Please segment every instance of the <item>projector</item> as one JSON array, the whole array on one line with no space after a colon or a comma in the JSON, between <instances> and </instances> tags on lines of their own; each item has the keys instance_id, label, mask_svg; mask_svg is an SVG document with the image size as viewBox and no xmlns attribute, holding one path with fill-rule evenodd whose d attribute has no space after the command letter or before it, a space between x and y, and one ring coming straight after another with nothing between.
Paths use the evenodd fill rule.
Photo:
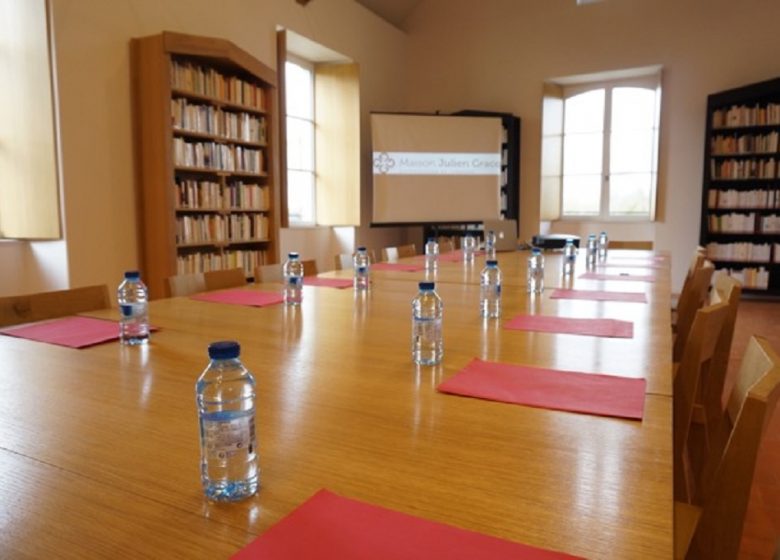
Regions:
<instances>
[{"instance_id":1,"label":"projector","mask_svg":"<svg viewBox=\"0 0 780 560\"><path fill-rule=\"evenodd\" d=\"M539 234L534 236L532 240L532 246L542 249L562 249L565 245L567 240L571 239L576 248L580 246L580 240L579 236L568 234L553 234L543 235Z\"/></svg>"}]
</instances>

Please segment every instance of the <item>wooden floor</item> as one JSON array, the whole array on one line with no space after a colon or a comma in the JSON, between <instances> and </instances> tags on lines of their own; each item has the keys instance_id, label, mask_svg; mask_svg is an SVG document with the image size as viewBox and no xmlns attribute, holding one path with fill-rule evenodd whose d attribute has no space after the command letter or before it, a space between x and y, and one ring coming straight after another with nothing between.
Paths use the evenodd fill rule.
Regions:
<instances>
[{"instance_id":1,"label":"wooden floor","mask_svg":"<svg viewBox=\"0 0 780 560\"><path fill-rule=\"evenodd\" d=\"M739 560L766 560L771 559L780 542L780 409L777 409L771 419L760 451L745 524ZM769 340L776 351L780 351L780 303L744 300L740 303L731 355L727 386L727 395L734 380L739 363L750 336L754 334L760 334Z\"/></svg>"}]
</instances>

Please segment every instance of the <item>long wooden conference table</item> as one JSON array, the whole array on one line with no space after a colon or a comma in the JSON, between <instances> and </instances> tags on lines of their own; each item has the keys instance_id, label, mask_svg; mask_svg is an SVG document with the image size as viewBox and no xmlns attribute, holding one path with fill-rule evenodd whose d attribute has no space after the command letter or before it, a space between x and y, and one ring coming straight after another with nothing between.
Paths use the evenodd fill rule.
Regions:
<instances>
[{"instance_id":1,"label":"long wooden conference table","mask_svg":"<svg viewBox=\"0 0 780 560\"><path fill-rule=\"evenodd\" d=\"M632 273L653 274L655 282L584 280L582 261L571 285L577 288L645 292L648 304L549 299L551 288L562 285L560 255L546 255L546 292L533 297L525 292L526 252L498 254L504 278L502 319L485 321L478 314L480 256L474 265L443 261L434 279L445 306L443 364L431 367L414 366L410 352L410 303L424 272L374 271L369 293L306 286L300 309L277 305L259 308L196 301L186 297L152 301L150 319L157 328L148 347L124 347L115 342L77 350L0 335L0 396L3 414L0 437L0 558L229 558L321 489L423 518L522 543L590 558L671 558L673 537L670 291L669 268L631 269ZM262 486L256 497L234 504L211 504L204 499L199 478L199 446L193 383L207 363L206 345L226 338L240 341L243 361L257 379L257 426ZM637 421L527 407L439 393L435 388L473 358L647 379L644 419ZM502 328L502 322L520 313L624 319L634 321L634 339L621 339L515 331ZM613 250L607 263L633 263ZM335 271L324 276L350 277L352 271ZM280 286L267 284L247 289L280 290ZM114 310L89 314L116 319ZM644 260L650 253L631 253Z\"/></svg>"}]
</instances>

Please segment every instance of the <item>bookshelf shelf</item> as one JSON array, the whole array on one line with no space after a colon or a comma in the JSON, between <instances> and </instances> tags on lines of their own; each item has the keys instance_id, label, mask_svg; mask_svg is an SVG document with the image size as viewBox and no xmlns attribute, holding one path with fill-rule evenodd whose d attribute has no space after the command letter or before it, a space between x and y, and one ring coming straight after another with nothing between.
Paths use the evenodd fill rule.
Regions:
<instances>
[{"instance_id":1,"label":"bookshelf shelf","mask_svg":"<svg viewBox=\"0 0 780 560\"><path fill-rule=\"evenodd\" d=\"M278 262L278 228L272 196L275 189L272 172L273 150L270 133L274 111L276 80L275 72L229 41L170 32L132 40L132 57L138 170L137 175L143 210L142 239L143 274L153 298L165 297L166 293L165 279L173 275L229 268L242 267L249 279L257 265Z\"/></svg>"},{"instance_id":2,"label":"bookshelf shelf","mask_svg":"<svg viewBox=\"0 0 780 560\"><path fill-rule=\"evenodd\" d=\"M702 216L700 232L700 241L715 266L740 279L745 289L751 293L772 296L780 295L780 229L780 205L780 78L708 95L704 162ZM731 227L740 231L722 231Z\"/></svg>"}]
</instances>

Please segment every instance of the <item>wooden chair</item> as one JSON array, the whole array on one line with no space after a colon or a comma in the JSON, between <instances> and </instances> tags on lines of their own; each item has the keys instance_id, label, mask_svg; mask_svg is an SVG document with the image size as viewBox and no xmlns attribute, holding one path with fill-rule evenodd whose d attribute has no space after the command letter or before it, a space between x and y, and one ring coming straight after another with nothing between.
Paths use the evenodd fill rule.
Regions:
<instances>
[{"instance_id":1,"label":"wooden chair","mask_svg":"<svg viewBox=\"0 0 780 560\"><path fill-rule=\"evenodd\" d=\"M451 252L455 250L455 244L452 237L439 237L437 241L438 241L440 254L442 253Z\"/></svg>"},{"instance_id":2,"label":"wooden chair","mask_svg":"<svg viewBox=\"0 0 780 560\"><path fill-rule=\"evenodd\" d=\"M61 317L93 310L104 309L111 307L111 303L107 286L103 285L92 286L17 296L0 297L0 327Z\"/></svg>"},{"instance_id":3,"label":"wooden chair","mask_svg":"<svg viewBox=\"0 0 780 560\"><path fill-rule=\"evenodd\" d=\"M687 454L687 445L692 416L700 379L705 371L709 368L721 330L729 310L727 303L721 303L699 309L696 313L682 360L675 372L673 383L673 432L674 488L675 498L690 501L693 483L689 474L690 467Z\"/></svg>"},{"instance_id":4,"label":"wooden chair","mask_svg":"<svg viewBox=\"0 0 780 560\"><path fill-rule=\"evenodd\" d=\"M654 246L653 241L628 241L610 240L608 244L608 249L621 249L644 250L652 250Z\"/></svg>"},{"instance_id":5,"label":"wooden chair","mask_svg":"<svg viewBox=\"0 0 780 560\"><path fill-rule=\"evenodd\" d=\"M243 286L247 284L245 273L243 268L234 268L232 269L218 270L206 272L204 274L205 285L206 291L210 291Z\"/></svg>"},{"instance_id":6,"label":"wooden chair","mask_svg":"<svg viewBox=\"0 0 780 560\"><path fill-rule=\"evenodd\" d=\"M409 244L400 246L383 248L381 255L383 261L396 261L401 258L416 256L417 252L414 244Z\"/></svg>"},{"instance_id":7,"label":"wooden chair","mask_svg":"<svg viewBox=\"0 0 780 560\"><path fill-rule=\"evenodd\" d=\"M724 303L728 305L728 311L717 342L710 366L700 382L699 402L694 406L693 422L688 443L694 471L698 474L707 455L720 452L725 446L729 431L725 426L724 417L723 396L739 303L741 296L741 283L723 272L715 275L710 295L709 304ZM701 488L697 488L697 495L701 493Z\"/></svg>"},{"instance_id":8,"label":"wooden chair","mask_svg":"<svg viewBox=\"0 0 780 560\"><path fill-rule=\"evenodd\" d=\"M673 314L672 320L673 326L676 322L676 311L679 306L679 302L687 297L687 296L682 295L687 293L691 288L690 283L696 270L698 270L704 263L705 259L704 248L699 246L693 253L686 275L681 292L673 302L672 306Z\"/></svg>"},{"instance_id":9,"label":"wooden chair","mask_svg":"<svg viewBox=\"0 0 780 560\"><path fill-rule=\"evenodd\" d=\"M675 501L675 558L698 559L737 559L744 523L758 453L763 433L780 397L780 359L765 339L753 336L750 341L742 361L736 385L729 401L727 418L733 425L725 450L713 460L714 465L707 471L706 493L702 507Z\"/></svg>"},{"instance_id":10,"label":"wooden chair","mask_svg":"<svg viewBox=\"0 0 780 560\"><path fill-rule=\"evenodd\" d=\"M302 261L304 272L304 276L316 276L318 273L318 269L317 264L315 259L311 259L307 260Z\"/></svg>"},{"instance_id":11,"label":"wooden chair","mask_svg":"<svg viewBox=\"0 0 780 560\"><path fill-rule=\"evenodd\" d=\"M206 291L206 287L205 278L203 273L194 273L192 274L186 274L171 276L166 279L166 297L174 297L185 296Z\"/></svg>"},{"instance_id":12,"label":"wooden chair","mask_svg":"<svg viewBox=\"0 0 780 560\"><path fill-rule=\"evenodd\" d=\"M673 349L673 361L678 362L682 359L682 355L685 348L693 321L697 310L703 305L706 300L712 276L714 272L714 267L711 262L707 261L694 272L687 291L681 295L678 307L677 321L673 328L675 335Z\"/></svg>"},{"instance_id":13,"label":"wooden chair","mask_svg":"<svg viewBox=\"0 0 780 560\"><path fill-rule=\"evenodd\" d=\"M277 263L275 264L271 264L261 265L256 268L255 275L255 283L281 283L283 279L282 263Z\"/></svg>"}]
</instances>

